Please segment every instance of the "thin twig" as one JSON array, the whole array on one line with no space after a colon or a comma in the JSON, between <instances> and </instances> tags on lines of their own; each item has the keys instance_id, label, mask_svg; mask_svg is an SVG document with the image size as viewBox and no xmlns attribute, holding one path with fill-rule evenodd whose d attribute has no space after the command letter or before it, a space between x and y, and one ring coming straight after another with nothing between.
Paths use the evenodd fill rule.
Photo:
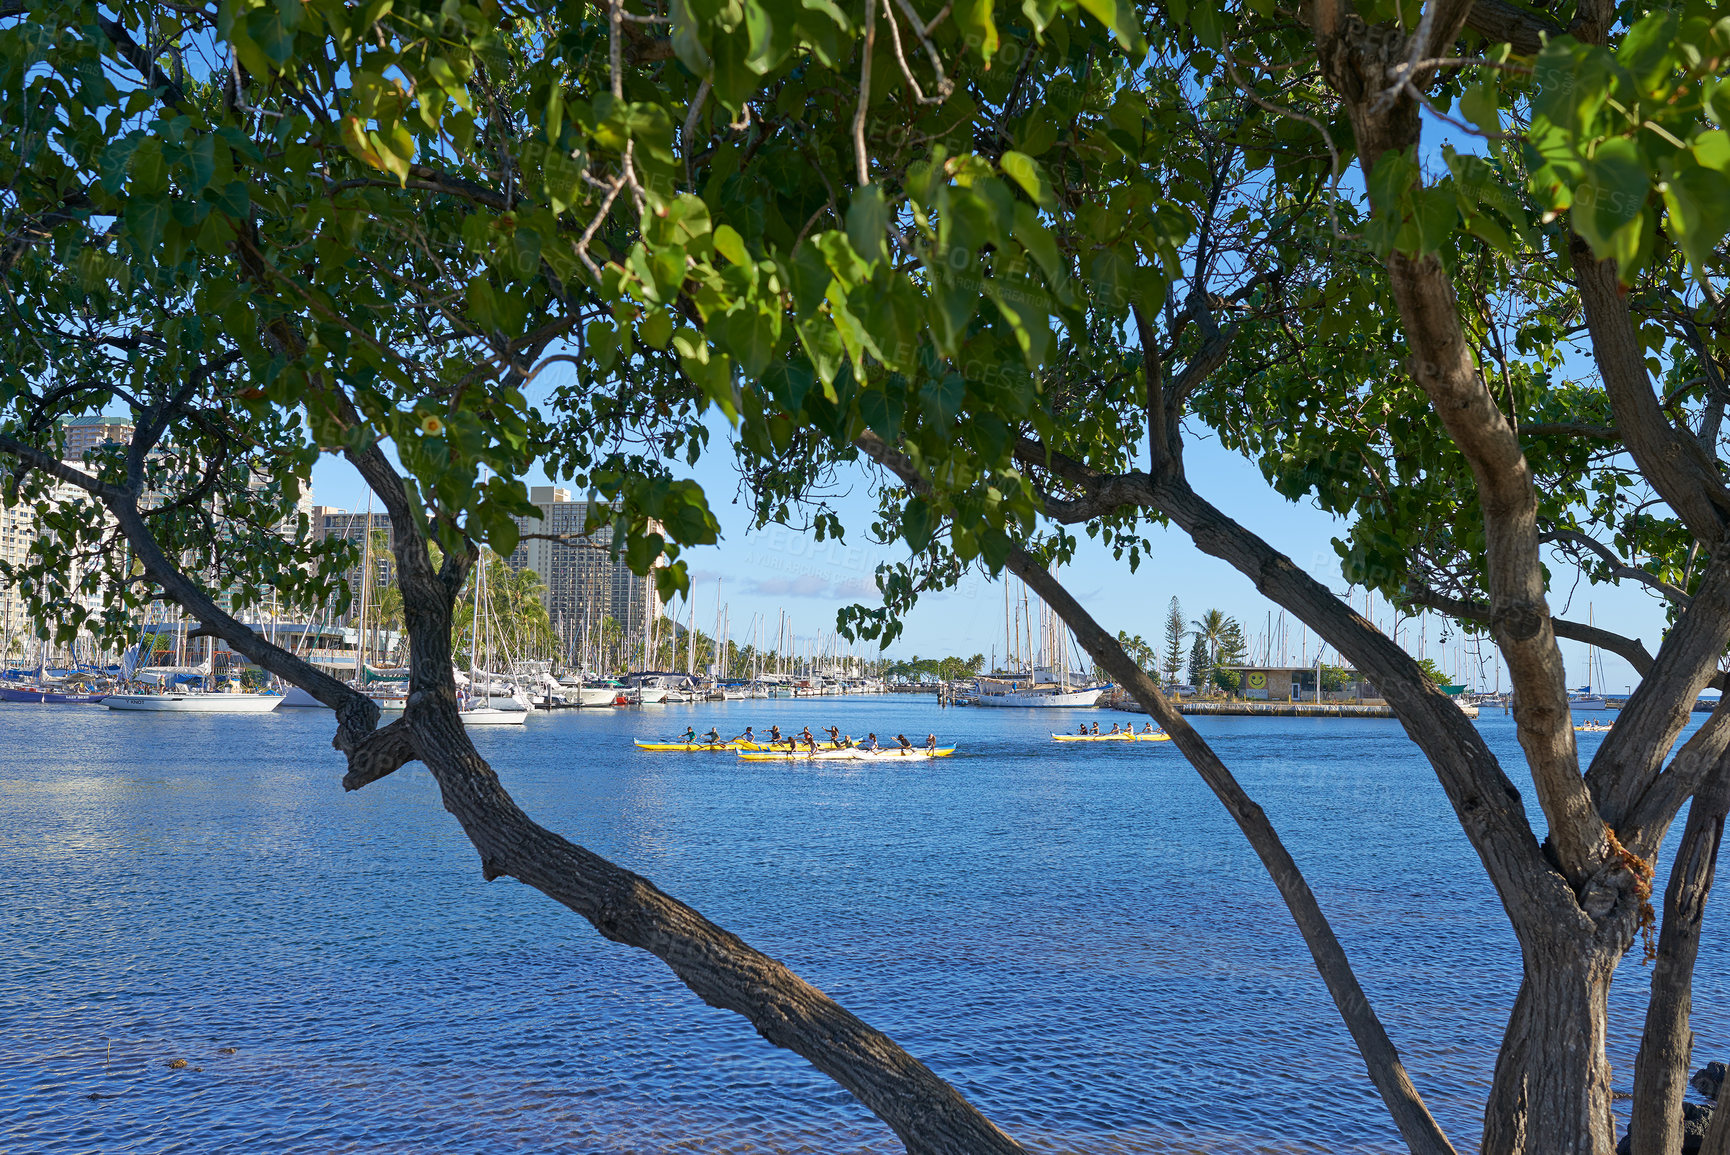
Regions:
<instances>
[{"instance_id":1,"label":"thin twig","mask_svg":"<svg viewBox=\"0 0 1730 1155\"><path fill-rule=\"evenodd\" d=\"M876 6L870 0L866 0L860 87L859 96L852 127L856 157L856 169L857 183L862 187L870 183L869 172L869 158L865 138L865 127L871 84L871 70L876 28L875 24Z\"/></svg>"}]
</instances>

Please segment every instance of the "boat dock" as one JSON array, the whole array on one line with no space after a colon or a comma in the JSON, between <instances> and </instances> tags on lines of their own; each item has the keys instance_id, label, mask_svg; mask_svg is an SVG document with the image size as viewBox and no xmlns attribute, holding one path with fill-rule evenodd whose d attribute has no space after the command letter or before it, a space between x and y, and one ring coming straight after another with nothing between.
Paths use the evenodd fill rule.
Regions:
<instances>
[{"instance_id":1,"label":"boat dock","mask_svg":"<svg viewBox=\"0 0 1730 1155\"><path fill-rule=\"evenodd\" d=\"M1296 717L1390 718L1396 716L1386 703L1272 702L1242 701L1178 700L1177 707L1183 715L1206 715Z\"/></svg>"}]
</instances>

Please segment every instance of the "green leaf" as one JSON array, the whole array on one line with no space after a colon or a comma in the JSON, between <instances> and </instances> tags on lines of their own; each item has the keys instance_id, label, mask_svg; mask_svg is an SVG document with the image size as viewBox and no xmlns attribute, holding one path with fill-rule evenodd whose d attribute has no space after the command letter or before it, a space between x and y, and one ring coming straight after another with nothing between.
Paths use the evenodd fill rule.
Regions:
<instances>
[{"instance_id":1,"label":"green leaf","mask_svg":"<svg viewBox=\"0 0 1730 1155\"><path fill-rule=\"evenodd\" d=\"M679 62L697 76L708 76L712 70L711 58L703 42L703 30L689 0L671 0L669 10L670 18L671 46Z\"/></svg>"},{"instance_id":2,"label":"green leaf","mask_svg":"<svg viewBox=\"0 0 1730 1155\"><path fill-rule=\"evenodd\" d=\"M854 250L864 258L868 266L883 258L889 217L888 207L881 187L874 183L856 189L847 212L846 221L848 238Z\"/></svg>"},{"instance_id":3,"label":"green leaf","mask_svg":"<svg viewBox=\"0 0 1730 1155\"><path fill-rule=\"evenodd\" d=\"M953 9L953 17L968 48L978 51L984 60L989 61L998 50L1000 43L999 35L993 16L993 0L957 0Z\"/></svg>"},{"instance_id":4,"label":"green leaf","mask_svg":"<svg viewBox=\"0 0 1730 1155\"><path fill-rule=\"evenodd\" d=\"M965 380L958 373L950 373L927 382L920 390L922 408L928 418L942 431L947 432L959 412L966 395Z\"/></svg>"},{"instance_id":5,"label":"green leaf","mask_svg":"<svg viewBox=\"0 0 1730 1155\"><path fill-rule=\"evenodd\" d=\"M937 518L933 514L929 504L924 498L915 496L909 500L902 511L900 523L903 537L915 553L923 552L930 544L936 527Z\"/></svg>"},{"instance_id":6,"label":"green leaf","mask_svg":"<svg viewBox=\"0 0 1730 1155\"><path fill-rule=\"evenodd\" d=\"M715 250L735 265L743 266L750 263L749 255L742 237L731 225L723 224L716 227L713 233Z\"/></svg>"},{"instance_id":7,"label":"green leaf","mask_svg":"<svg viewBox=\"0 0 1730 1155\"><path fill-rule=\"evenodd\" d=\"M1055 202L1053 191L1041 168L1033 158L1021 152L1010 150L1004 152L1000 160L1000 166L1003 172L1017 183L1040 208L1051 208Z\"/></svg>"},{"instance_id":8,"label":"green leaf","mask_svg":"<svg viewBox=\"0 0 1730 1155\"><path fill-rule=\"evenodd\" d=\"M1730 175L1713 168L1688 166L1666 183L1665 196L1670 222L1670 231L1697 272L1704 274L1716 248L1730 230Z\"/></svg>"},{"instance_id":9,"label":"green leaf","mask_svg":"<svg viewBox=\"0 0 1730 1155\"><path fill-rule=\"evenodd\" d=\"M1644 206L1650 183L1648 172L1636 144L1625 138L1616 137L1601 141L1592 157L1585 161L1583 178L1575 188L1571 212L1575 227L1601 257L1607 256L1613 234L1639 217Z\"/></svg>"}]
</instances>

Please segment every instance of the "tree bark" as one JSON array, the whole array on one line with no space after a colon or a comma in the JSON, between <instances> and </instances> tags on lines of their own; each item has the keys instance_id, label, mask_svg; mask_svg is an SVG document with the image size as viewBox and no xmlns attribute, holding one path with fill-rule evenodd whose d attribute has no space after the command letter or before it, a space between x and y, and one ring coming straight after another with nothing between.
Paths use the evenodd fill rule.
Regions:
<instances>
[{"instance_id":1,"label":"tree bark","mask_svg":"<svg viewBox=\"0 0 1730 1155\"><path fill-rule=\"evenodd\" d=\"M1651 992L1640 1049L1636 1058L1629 1134L1631 1155L1676 1155L1682 1141L1682 1109L1694 1039L1689 1025L1692 981L1705 909L1713 881L1726 813L1730 806L1730 764L1721 759L1692 803L1665 893L1662 925L1651 977Z\"/></svg>"},{"instance_id":2,"label":"tree bark","mask_svg":"<svg viewBox=\"0 0 1730 1155\"><path fill-rule=\"evenodd\" d=\"M1524 975L1498 1057L1487 1106L1481 1155L1612 1155L1615 1144L1610 1067L1604 1052L1608 990L1620 952L1615 938L1584 945L1559 937L1523 949Z\"/></svg>"}]
</instances>

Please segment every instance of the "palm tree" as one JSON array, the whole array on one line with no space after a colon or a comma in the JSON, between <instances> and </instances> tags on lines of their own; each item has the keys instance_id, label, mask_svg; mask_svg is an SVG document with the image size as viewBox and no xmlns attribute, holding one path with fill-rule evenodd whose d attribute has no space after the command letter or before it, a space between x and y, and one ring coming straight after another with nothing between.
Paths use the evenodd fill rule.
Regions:
<instances>
[{"instance_id":1,"label":"palm tree","mask_svg":"<svg viewBox=\"0 0 1730 1155\"><path fill-rule=\"evenodd\" d=\"M1210 663L1217 664L1220 646L1233 624L1232 619L1216 608L1208 610L1200 620L1192 620L1190 636L1200 638L1206 645Z\"/></svg>"}]
</instances>

